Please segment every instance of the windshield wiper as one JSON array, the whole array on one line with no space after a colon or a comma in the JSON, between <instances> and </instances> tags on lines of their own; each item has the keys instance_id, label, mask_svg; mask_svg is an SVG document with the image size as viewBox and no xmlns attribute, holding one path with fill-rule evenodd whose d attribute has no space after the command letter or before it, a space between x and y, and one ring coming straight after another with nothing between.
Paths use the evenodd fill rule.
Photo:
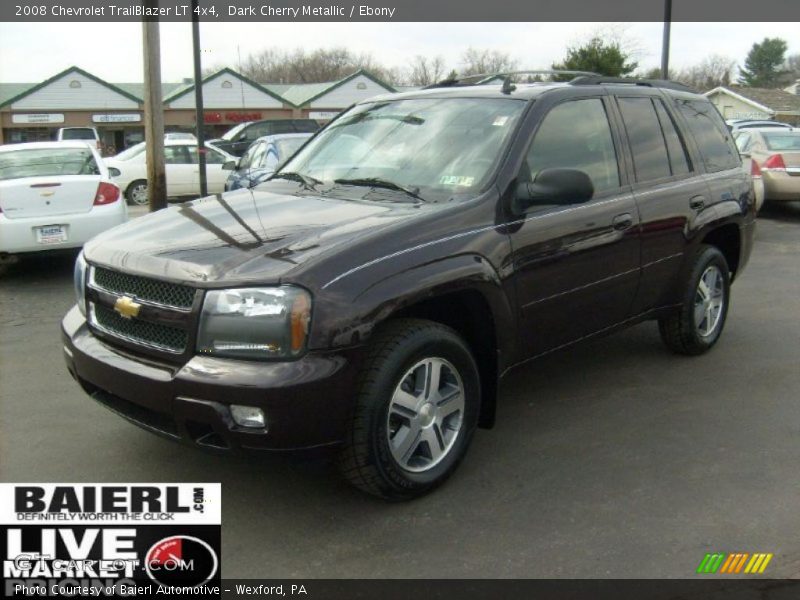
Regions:
<instances>
[{"instance_id":1,"label":"windshield wiper","mask_svg":"<svg viewBox=\"0 0 800 600\"><path fill-rule=\"evenodd\" d=\"M307 187L312 188L316 185L323 183L322 181L313 177L296 172L277 172L268 179L284 179L298 181L306 185Z\"/></svg>"},{"instance_id":2,"label":"windshield wiper","mask_svg":"<svg viewBox=\"0 0 800 600\"><path fill-rule=\"evenodd\" d=\"M376 187L400 191L414 198L424 202L426 200L421 197L415 189L387 180L375 177L369 177L369 178L335 179L334 183L346 185Z\"/></svg>"}]
</instances>

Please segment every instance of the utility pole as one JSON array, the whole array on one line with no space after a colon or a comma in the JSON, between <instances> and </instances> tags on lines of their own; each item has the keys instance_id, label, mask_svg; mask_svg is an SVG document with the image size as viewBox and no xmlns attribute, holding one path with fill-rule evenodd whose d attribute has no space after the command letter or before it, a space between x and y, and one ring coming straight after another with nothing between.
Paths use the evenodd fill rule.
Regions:
<instances>
[{"instance_id":1,"label":"utility pole","mask_svg":"<svg viewBox=\"0 0 800 600\"><path fill-rule=\"evenodd\" d=\"M198 146L199 169L200 185L200 194L203 198L208 195L207 180L206 153L204 131L204 116L202 86L201 58L200 47L199 29L198 0L192 0L192 29L194 68L194 77L196 112L196 135Z\"/></svg>"},{"instance_id":2,"label":"utility pole","mask_svg":"<svg viewBox=\"0 0 800 600\"><path fill-rule=\"evenodd\" d=\"M144 85L144 109L147 179L147 186L150 210L152 212L165 208L167 195L164 150L164 122L160 64L160 40L159 23L157 19L148 19L143 21ZM152 7L157 6L157 0L146 0L145 6Z\"/></svg>"},{"instance_id":3,"label":"utility pole","mask_svg":"<svg viewBox=\"0 0 800 600\"><path fill-rule=\"evenodd\" d=\"M669 79L669 59L670 43L672 0L664 0L664 15L663 34L662 45L661 68L661 75L662 79Z\"/></svg>"}]
</instances>

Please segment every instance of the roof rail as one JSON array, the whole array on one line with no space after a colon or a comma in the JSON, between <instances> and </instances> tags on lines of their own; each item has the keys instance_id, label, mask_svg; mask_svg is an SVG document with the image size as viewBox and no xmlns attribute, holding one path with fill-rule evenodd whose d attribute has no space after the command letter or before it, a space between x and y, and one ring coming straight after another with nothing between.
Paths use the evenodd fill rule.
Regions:
<instances>
[{"instance_id":1,"label":"roof rail","mask_svg":"<svg viewBox=\"0 0 800 600\"><path fill-rule=\"evenodd\" d=\"M485 84L495 79L500 78L509 82L512 76L523 75L566 75L574 77L601 77L596 73L585 71L561 70L521 70L519 71L513 71L467 75L462 77L449 78L424 87L423 89L429 89L443 87L453 87L479 85Z\"/></svg>"},{"instance_id":2,"label":"roof rail","mask_svg":"<svg viewBox=\"0 0 800 600\"><path fill-rule=\"evenodd\" d=\"M594 76L579 76L569 82L572 85L590 85L613 84L624 84L651 87L655 87L695 93L699 92L689 86L676 82L667 80L651 79L619 78L596 75Z\"/></svg>"}]
</instances>

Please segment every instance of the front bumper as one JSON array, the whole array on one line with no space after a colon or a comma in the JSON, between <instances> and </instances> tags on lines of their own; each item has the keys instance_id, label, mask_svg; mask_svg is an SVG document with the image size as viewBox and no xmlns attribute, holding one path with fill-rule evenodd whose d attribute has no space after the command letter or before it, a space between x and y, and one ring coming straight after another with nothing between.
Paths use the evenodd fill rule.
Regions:
<instances>
[{"instance_id":1,"label":"front bumper","mask_svg":"<svg viewBox=\"0 0 800 600\"><path fill-rule=\"evenodd\" d=\"M195 356L183 365L158 363L106 344L92 334L77 307L73 307L62 322L62 336L65 359L70 373L94 399L140 427L174 440L217 450L245 450L249 449L298 450L338 444L343 438L352 413L355 394L355 349L339 352L310 352L298 360L283 362L256 362ZM255 406L264 409L267 425L264 429L243 428L234 423L228 407L232 404Z\"/></svg>"}]
</instances>

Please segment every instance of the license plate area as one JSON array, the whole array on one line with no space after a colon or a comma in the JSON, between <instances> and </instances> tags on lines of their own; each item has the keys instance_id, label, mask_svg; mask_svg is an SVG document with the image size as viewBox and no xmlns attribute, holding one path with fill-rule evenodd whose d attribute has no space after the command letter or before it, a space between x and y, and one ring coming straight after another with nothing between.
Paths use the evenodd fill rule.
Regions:
<instances>
[{"instance_id":1,"label":"license plate area","mask_svg":"<svg viewBox=\"0 0 800 600\"><path fill-rule=\"evenodd\" d=\"M39 244L52 244L66 242L68 238L67 229L66 225L45 225L47 226L36 227L35 229L36 239Z\"/></svg>"}]
</instances>

